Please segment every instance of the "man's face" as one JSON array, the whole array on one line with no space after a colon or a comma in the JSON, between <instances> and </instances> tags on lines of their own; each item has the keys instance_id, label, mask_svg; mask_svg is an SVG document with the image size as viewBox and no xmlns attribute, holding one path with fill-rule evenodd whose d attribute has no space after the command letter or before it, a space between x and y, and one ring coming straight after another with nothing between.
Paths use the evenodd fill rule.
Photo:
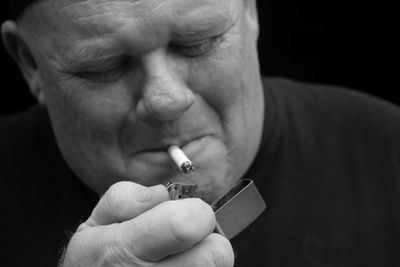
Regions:
<instances>
[{"instance_id":1,"label":"man's face","mask_svg":"<svg viewBox=\"0 0 400 267\"><path fill-rule=\"evenodd\" d=\"M102 192L113 183L120 180L130 180L145 185L164 184L173 180L198 184L202 198L208 201L214 200L224 192L245 173L256 153L261 137L263 114L263 99L256 48L257 30L254 0L132 0L119 1L91 0L85 1L63 0L59 1L45 1L34 5L27 17L31 28L30 45L40 73L40 82L59 146L68 164L83 181L98 192ZM182 174L167 154L167 148L173 144L178 145L195 165L195 172L188 174Z\"/></svg>"}]
</instances>

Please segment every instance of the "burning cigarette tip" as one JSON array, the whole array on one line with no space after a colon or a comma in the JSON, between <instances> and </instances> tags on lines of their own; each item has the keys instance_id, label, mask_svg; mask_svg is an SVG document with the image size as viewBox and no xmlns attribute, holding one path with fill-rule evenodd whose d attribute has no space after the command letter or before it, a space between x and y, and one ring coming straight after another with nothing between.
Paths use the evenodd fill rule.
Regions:
<instances>
[{"instance_id":1,"label":"burning cigarette tip","mask_svg":"<svg viewBox=\"0 0 400 267\"><path fill-rule=\"evenodd\" d=\"M194 165L187 157L183 152L178 146L172 145L168 150L168 152L171 157L177 166L180 168L182 172L186 174L191 172L194 171Z\"/></svg>"},{"instance_id":2,"label":"burning cigarette tip","mask_svg":"<svg viewBox=\"0 0 400 267\"><path fill-rule=\"evenodd\" d=\"M182 163L180 167L181 170L186 174L191 172L194 171L194 165L191 161L187 161L183 163Z\"/></svg>"}]
</instances>

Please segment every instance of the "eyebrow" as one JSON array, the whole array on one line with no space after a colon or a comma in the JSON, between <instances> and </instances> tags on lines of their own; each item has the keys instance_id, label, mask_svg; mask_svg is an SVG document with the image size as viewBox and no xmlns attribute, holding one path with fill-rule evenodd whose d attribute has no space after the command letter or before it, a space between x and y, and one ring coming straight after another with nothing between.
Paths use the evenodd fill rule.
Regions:
<instances>
[{"instance_id":1,"label":"eyebrow","mask_svg":"<svg viewBox=\"0 0 400 267\"><path fill-rule=\"evenodd\" d=\"M120 47L112 46L107 47L103 45L102 46L96 45L89 45L83 45L80 47L75 47L67 50L59 55L59 57L64 64L70 68L79 68L92 67L103 64L117 61L121 59L125 52Z\"/></svg>"},{"instance_id":2,"label":"eyebrow","mask_svg":"<svg viewBox=\"0 0 400 267\"><path fill-rule=\"evenodd\" d=\"M230 28L235 25L239 18L239 16L229 17L220 16L216 15L210 15L205 18L204 17L198 18L190 18L186 24L177 26L172 33L174 37L179 39L182 38L187 38L199 36L200 37L204 35L209 35L218 34L225 30Z\"/></svg>"}]
</instances>

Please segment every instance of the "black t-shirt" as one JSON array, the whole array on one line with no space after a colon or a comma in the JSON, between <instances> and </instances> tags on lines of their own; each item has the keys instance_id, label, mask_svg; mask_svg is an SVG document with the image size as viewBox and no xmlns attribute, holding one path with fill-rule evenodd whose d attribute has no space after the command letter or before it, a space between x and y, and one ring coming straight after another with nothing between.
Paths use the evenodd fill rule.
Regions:
<instances>
[{"instance_id":1,"label":"black t-shirt","mask_svg":"<svg viewBox=\"0 0 400 267\"><path fill-rule=\"evenodd\" d=\"M332 87L306 84L282 79L264 80L266 106L263 139L257 157L244 178L253 178L269 207L254 223L231 241L237 256L235 266L400 266L400 230L400 108L387 102L353 91ZM0 119L0 173L3 187L1 191L1 258L2 266L56 266L63 247L78 225L88 217L99 197L79 181L64 162L54 140L46 109L37 107L25 112Z\"/></svg>"}]
</instances>

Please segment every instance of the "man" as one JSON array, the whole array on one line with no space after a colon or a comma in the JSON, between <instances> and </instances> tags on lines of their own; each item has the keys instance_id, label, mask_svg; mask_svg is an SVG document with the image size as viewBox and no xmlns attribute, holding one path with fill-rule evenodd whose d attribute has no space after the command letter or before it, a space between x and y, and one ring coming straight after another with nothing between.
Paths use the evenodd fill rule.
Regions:
<instances>
[{"instance_id":1,"label":"man","mask_svg":"<svg viewBox=\"0 0 400 267\"><path fill-rule=\"evenodd\" d=\"M3 239L6 263L24 266L54 265L64 244L65 248L60 266L231 266L259 266L396 265L399 245L400 109L394 105L356 93L332 87L323 88L284 80L265 80L260 77L256 45L258 34L256 0L131 0L123 1L44 0L22 2L16 21L3 22L2 33L5 46L18 64L31 90L42 106L1 120L3 154L2 173L7 191L2 197L5 219L2 226L8 232ZM214 232L215 216L209 205L241 178L253 178L270 208L249 227L231 241ZM165 185L172 180L198 184L200 199L169 201ZM196 171L186 175L179 172L166 152L170 145L178 145L196 165ZM63 234L75 230L69 242ZM97 204L96 194L102 195Z\"/></svg>"}]
</instances>

